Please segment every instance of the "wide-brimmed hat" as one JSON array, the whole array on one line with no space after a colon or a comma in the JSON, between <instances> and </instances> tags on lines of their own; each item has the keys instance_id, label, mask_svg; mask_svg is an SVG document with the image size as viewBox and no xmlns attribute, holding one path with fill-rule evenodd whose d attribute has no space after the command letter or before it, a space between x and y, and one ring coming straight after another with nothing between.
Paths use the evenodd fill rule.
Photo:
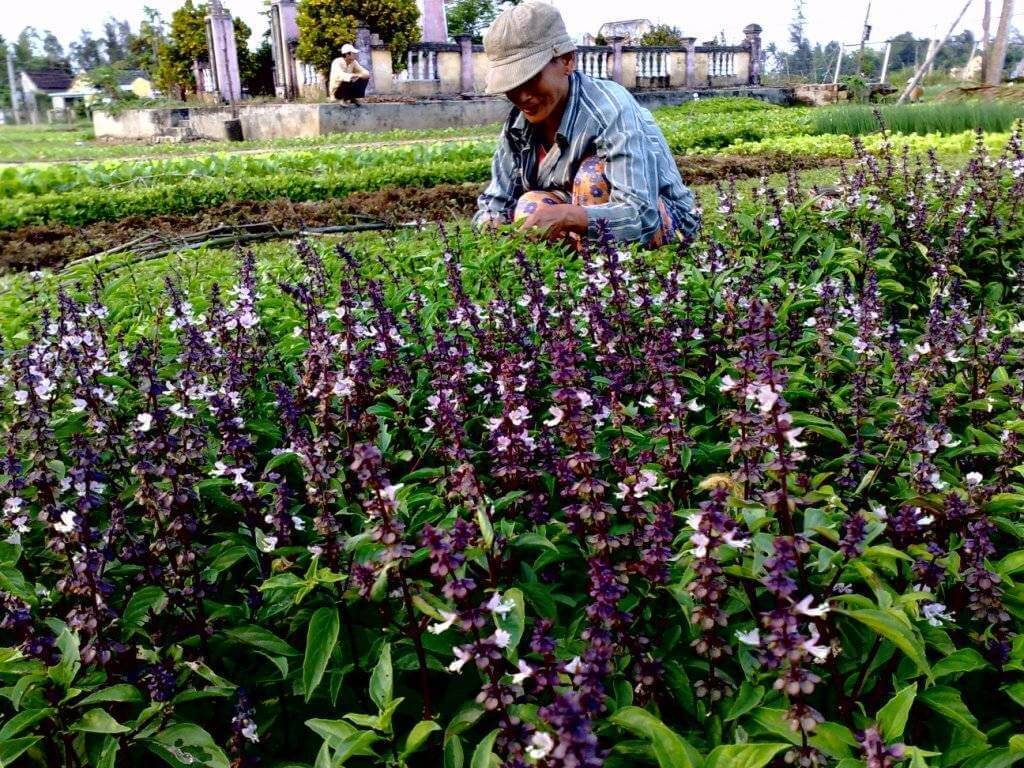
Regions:
<instances>
[{"instance_id":1,"label":"wide-brimmed hat","mask_svg":"<svg viewBox=\"0 0 1024 768\"><path fill-rule=\"evenodd\" d=\"M341 49L342 55L350 53L359 53L359 49L355 48L352 44L344 44Z\"/></svg>"},{"instance_id":2,"label":"wide-brimmed hat","mask_svg":"<svg viewBox=\"0 0 1024 768\"><path fill-rule=\"evenodd\" d=\"M574 51L576 46L568 34L560 13L554 6L535 0L529 0L519 5L510 7L499 15L491 25L484 37L484 49L489 62L486 84L486 94L505 93L528 81L539 72L555 57Z\"/></svg>"}]
</instances>

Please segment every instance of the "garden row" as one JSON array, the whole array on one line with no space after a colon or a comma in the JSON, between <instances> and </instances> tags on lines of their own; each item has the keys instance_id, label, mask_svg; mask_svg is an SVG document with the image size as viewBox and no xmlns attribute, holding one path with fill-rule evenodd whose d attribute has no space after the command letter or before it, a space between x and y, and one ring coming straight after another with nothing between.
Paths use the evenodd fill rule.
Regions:
<instances>
[{"instance_id":1,"label":"garden row","mask_svg":"<svg viewBox=\"0 0 1024 768\"><path fill-rule=\"evenodd\" d=\"M857 155L829 197L760 186L747 200L723 185L698 239L653 252L623 251L605 237L572 258L563 247L461 233L362 238L333 250L302 242L256 255L209 252L90 276L103 262L62 275L12 275L0 302L0 640L0 759L48 768L168 766L539 768L761 768L770 765L1007 768L1024 757L1019 714L1024 703L1024 480L1023 151L1019 135L995 158L979 147L960 171L891 153Z\"/></svg>"}]
</instances>

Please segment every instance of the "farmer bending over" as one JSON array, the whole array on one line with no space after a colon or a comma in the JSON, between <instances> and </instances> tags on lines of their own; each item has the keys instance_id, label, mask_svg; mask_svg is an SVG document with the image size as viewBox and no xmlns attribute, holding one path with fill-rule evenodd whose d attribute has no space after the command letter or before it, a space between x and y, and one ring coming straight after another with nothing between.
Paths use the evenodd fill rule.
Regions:
<instances>
[{"instance_id":1,"label":"farmer bending over","mask_svg":"<svg viewBox=\"0 0 1024 768\"><path fill-rule=\"evenodd\" d=\"M609 80L597 80L575 70L575 47L556 8L545 3L530 0L503 12L490 27L483 42L490 66L487 77L487 93L504 93L514 106L504 126L493 160L491 182L479 199L474 225L481 228L522 219L521 229L541 228L550 237L597 234L597 221L606 221L615 240L657 246L673 240L678 232L693 236L699 225L691 191L684 185L664 137L648 110L641 107L625 88Z\"/></svg>"},{"instance_id":2,"label":"farmer bending over","mask_svg":"<svg viewBox=\"0 0 1024 768\"><path fill-rule=\"evenodd\" d=\"M353 46L347 43L341 48L342 56L333 60L331 67L329 81L329 91L334 98L343 102L348 101L353 105L357 105L357 99L364 97L370 74L356 59L356 54L360 52Z\"/></svg>"}]
</instances>

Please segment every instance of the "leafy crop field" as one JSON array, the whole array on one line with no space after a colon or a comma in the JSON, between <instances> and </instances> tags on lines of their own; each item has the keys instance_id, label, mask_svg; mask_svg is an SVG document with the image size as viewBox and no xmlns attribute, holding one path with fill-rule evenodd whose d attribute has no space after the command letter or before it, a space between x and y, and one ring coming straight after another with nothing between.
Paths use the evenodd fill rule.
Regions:
<instances>
[{"instance_id":1,"label":"leafy crop field","mask_svg":"<svg viewBox=\"0 0 1024 768\"><path fill-rule=\"evenodd\" d=\"M783 186L722 184L708 204L700 238L654 252L623 250L604 239L577 253L513 236L477 236L458 229L262 247L258 253L209 251L143 264L105 259L55 274L21 273L0 278L0 695L0 760L27 766L99 766L561 768L757 768L776 766L1007 768L1024 757L1024 543L1024 418L1024 314L1020 307L1024 149L1017 133L994 154L980 141L957 169L880 144L877 155L859 149L829 190L806 190L794 173Z\"/></svg>"}]
</instances>

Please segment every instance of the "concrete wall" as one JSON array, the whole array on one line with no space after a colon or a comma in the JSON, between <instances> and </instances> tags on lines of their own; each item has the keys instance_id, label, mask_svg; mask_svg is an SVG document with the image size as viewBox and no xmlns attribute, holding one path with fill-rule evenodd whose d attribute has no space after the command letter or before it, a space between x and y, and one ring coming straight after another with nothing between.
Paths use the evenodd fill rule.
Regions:
<instances>
[{"instance_id":1,"label":"concrete wall","mask_svg":"<svg viewBox=\"0 0 1024 768\"><path fill-rule=\"evenodd\" d=\"M385 131L399 129L414 130L484 125L501 121L507 116L510 106L504 98L479 98L475 99L442 100L408 104L368 103L358 110L333 104L319 104L319 127L321 135L337 132Z\"/></svg>"},{"instance_id":2,"label":"concrete wall","mask_svg":"<svg viewBox=\"0 0 1024 768\"><path fill-rule=\"evenodd\" d=\"M459 93L461 89L461 53L452 51L440 51L437 55L437 71L439 82L439 93Z\"/></svg>"},{"instance_id":3,"label":"concrete wall","mask_svg":"<svg viewBox=\"0 0 1024 768\"><path fill-rule=\"evenodd\" d=\"M380 93L393 93L395 89L394 77L392 59L390 51L378 49L372 49L372 65L373 79L375 92Z\"/></svg>"}]
</instances>

